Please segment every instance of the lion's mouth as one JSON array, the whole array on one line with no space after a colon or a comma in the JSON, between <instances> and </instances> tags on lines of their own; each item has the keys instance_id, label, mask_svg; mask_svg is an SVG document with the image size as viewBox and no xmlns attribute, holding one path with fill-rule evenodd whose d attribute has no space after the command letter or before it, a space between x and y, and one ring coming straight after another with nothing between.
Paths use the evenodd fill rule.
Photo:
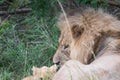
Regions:
<instances>
[{"instance_id":1,"label":"lion's mouth","mask_svg":"<svg viewBox=\"0 0 120 80\"><path fill-rule=\"evenodd\" d=\"M59 65L57 65L57 70L55 71L57 71L62 67Z\"/></svg>"}]
</instances>

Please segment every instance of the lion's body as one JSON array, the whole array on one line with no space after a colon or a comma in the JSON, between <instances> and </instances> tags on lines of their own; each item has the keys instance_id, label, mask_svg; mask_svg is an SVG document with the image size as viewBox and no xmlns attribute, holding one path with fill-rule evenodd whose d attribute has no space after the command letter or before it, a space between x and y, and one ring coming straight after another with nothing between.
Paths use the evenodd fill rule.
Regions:
<instances>
[{"instance_id":1,"label":"lion's body","mask_svg":"<svg viewBox=\"0 0 120 80\"><path fill-rule=\"evenodd\" d=\"M90 77L96 75L94 76L98 78L98 80L118 80L120 79L120 36L120 21L111 15L105 13L101 10L85 9L87 10L82 11L78 10L67 13L67 19L69 23L69 25L68 27L65 17L64 19L64 15L61 15L58 22L58 25L61 31L61 35L59 43L59 47L53 59L54 63L61 62L62 65L64 63L62 62L69 61L63 65L63 66L58 72L53 79L54 80L71 80L71 77L69 76L72 76L72 80L89 80L89 79L85 77ZM65 53L69 54L68 55L67 57L61 56L59 55L66 55ZM97 80L96 78L91 79L93 80ZM80 72L82 71L83 73ZM67 44L67 48L66 46Z\"/></svg>"}]
</instances>

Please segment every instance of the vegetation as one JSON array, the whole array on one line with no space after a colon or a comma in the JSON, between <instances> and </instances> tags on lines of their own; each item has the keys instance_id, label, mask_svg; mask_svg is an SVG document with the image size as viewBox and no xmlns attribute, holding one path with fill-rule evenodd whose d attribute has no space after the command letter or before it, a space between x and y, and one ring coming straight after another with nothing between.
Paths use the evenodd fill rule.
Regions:
<instances>
[{"instance_id":1,"label":"vegetation","mask_svg":"<svg viewBox=\"0 0 120 80\"><path fill-rule=\"evenodd\" d=\"M25 13L10 15L11 14L6 14L2 16L0 16L1 20L0 25L0 80L20 80L25 76L31 74L31 69L33 65L36 66L40 67L44 65L49 66L53 65L52 64L52 60L53 54L54 54L57 47L57 42L59 34L59 31L55 23L56 23L57 17L59 13L61 10L58 3L56 2L59 0L1 0L0 3L0 10L3 11L13 11L13 12L17 9L27 8L31 8L33 10L30 12ZM97 8L98 6L105 7L107 6L107 2L100 3L99 0L60 0L60 1L65 9L66 8L78 7L82 4L89 5L93 7Z\"/></svg>"}]
</instances>

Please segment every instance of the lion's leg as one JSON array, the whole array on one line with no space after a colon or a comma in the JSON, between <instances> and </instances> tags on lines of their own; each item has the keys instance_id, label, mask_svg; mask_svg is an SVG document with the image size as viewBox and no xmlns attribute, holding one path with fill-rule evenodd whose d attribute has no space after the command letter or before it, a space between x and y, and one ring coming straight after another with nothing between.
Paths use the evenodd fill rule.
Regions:
<instances>
[{"instance_id":1,"label":"lion's leg","mask_svg":"<svg viewBox=\"0 0 120 80\"><path fill-rule=\"evenodd\" d=\"M80 63L80 62L75 60L71 60L64 64L63 66L56 74L53 78L53 80L119 80L120 78L120 56L115 54L113 55L106 55L102 57L99 58L89 65L85 65Z\"/></svg>"}]
</instances>

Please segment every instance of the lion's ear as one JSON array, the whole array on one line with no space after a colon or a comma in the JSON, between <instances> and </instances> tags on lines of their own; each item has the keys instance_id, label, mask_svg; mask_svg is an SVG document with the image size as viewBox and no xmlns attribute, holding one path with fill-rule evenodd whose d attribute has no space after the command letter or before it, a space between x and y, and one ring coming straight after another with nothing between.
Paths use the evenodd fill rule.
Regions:
<instances>
[{"instance_id":1,"label":"lion's ear","mask_svg":"<svg viewBox=\"0 0 120 80\"><path fill-rule=\"evenodd\" d=\"M75 25L73 26L72 26L71 30L73 39L81 38L80 37L83 31L82 30L79 26L80 25Z\"/></svg>"}]
</instances>

